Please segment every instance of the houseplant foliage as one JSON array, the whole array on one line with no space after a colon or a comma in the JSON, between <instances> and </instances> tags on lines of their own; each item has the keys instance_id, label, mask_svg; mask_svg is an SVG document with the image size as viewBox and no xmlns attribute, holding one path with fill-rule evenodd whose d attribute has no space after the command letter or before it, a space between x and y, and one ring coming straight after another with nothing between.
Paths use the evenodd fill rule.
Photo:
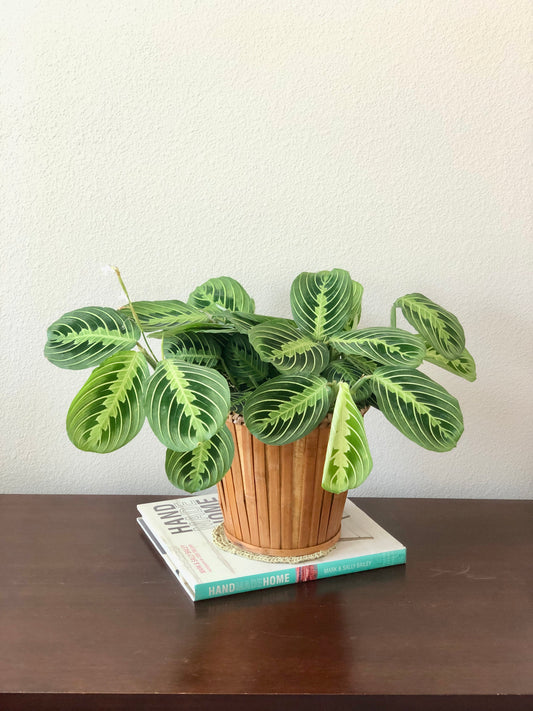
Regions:
<instances>
[{"instance_id":1,"label":"houseplant foliage","mask_svg":"<svg viewBox=\"0 0 533 711\"><path fill-rule=\"evenodd\" d=\"M74 399L67 414L67 434L77 448L103 454L121 448L137 435L146 418L154 434L167 447L166 472L173 485L193 493L218 483L231 466L235 445L225 423L230 412L241 415L250 432L265 444L284 445L308 435L330 412L332 421L322 483L324 489L336 494L361 485L373 467L362 415L367 408L377 408L403 435L426 449L443 452L454 448L464 428L459 402L439 384L418 369L425 360L471 381L475 379L475 363L466 348L463 328L453 314L421 294L411 292L393 303L390 325L359 328L363 287L341 268L313 273L298 274L290 289L291 319L256 315L254 301L239 283L230 277L212 278L192 291L187 300L131 301L117 269L115 270L129 302L120 309L91 306L66 313L49 327L45 355L54 365L69 369L95 368ZM398 309L414 332L396 326ZM157 359L148 337L161 353Z\"/></svg>"}]
</instances>

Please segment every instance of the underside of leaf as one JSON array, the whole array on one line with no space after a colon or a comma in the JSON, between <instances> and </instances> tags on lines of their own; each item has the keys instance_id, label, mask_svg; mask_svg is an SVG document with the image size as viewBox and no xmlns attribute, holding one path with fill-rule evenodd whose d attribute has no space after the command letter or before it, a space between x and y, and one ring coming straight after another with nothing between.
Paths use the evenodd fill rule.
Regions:
<instances>
[{"instance_id":1,"label":"underside of leaf","mask_svg":"<svg viewBox=\"0 0 533 711\"><path fill-rule=\"evenodd\" d=\"M347 383L341 382L332 418L331 428L323 474L322 487L326 490L337 494L352 488L356 488L362 484L372 469L372 460L364 427L363 418L352 398Z\"/></svg>"}]
</instances>

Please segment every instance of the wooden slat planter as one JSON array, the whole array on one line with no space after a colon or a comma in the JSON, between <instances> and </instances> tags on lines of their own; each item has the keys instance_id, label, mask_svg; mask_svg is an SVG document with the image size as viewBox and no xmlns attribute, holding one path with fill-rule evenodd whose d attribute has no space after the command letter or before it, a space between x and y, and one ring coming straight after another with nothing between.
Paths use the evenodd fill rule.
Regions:
<instances>
[{"instance_id":1,"label":"wooden slat planter","mask_svg":"<svg viewBox=\"0 0 533 711\"><path fill-rule=\"evenodd\" d=\"M280 446L266 445L252 436L244 424L236 424L230 418L227 423L235 443L235 454L231 469L218 485L220 503L224 517L224 528L227 538L236 546L259 554L278 556L297 556L310 554L330 548L340 537L341 520L347 493L335 495L322 490L321 483L331 421L325 419L319 427L305 437L290 444Z\"/></svg>"}]
</instances>

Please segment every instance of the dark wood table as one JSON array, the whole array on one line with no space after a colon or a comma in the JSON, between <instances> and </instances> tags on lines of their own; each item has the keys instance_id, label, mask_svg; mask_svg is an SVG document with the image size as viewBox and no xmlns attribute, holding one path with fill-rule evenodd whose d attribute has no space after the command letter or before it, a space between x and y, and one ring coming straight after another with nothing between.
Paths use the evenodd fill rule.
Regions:
<instances>
[{"instance_id":1,"label":"dark wood table","mask_svg":"<svg viewBox=\"0 0 533 711\"><path fill-rule=\"evenodd\" d=\"M515 710L533 708L532 552L533 508L529 501L390 499L358 499L357 504L407 546L407 566L399 566L195 603L191 602L147 541L136 523L136 503L170 497L0 495L0 710L46 711L202 709L268 710L391 709Z\"/></svg>"}]
</instances>

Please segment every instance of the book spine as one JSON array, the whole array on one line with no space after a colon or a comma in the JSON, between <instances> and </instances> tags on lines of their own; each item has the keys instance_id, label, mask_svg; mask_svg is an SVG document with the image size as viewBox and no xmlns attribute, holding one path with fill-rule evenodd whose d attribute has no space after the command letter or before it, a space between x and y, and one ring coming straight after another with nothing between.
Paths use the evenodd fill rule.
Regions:
<instances>
[{"instance_id":1,"label":"book spine","mask_svg":"<svg viewBox=\"0 0 533 711\"><path fill-rule=\"evenodd\" d=\"M196 584L194 588L195 600L209 599L256 590L337 576L379 568L403 564L406 562L406 548L331 562L325 562L284 569L273 573L245 576L206 583Z\"/></svg>"}]
</instances>

